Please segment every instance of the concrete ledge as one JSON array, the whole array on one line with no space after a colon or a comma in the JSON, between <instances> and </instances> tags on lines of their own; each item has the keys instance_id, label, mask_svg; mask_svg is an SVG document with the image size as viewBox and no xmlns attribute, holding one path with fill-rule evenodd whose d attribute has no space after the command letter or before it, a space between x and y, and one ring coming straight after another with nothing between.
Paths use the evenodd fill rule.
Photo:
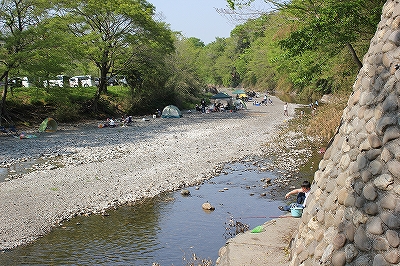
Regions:
<instances>
[{"instance_id":1,"label":"concrete ledge","mask_svg":"<svg viewBox=\"0 0 400 266\"><path fill-rule=\"evenodd\" d=\"M289 216L282 216L282 218L278 218L267 222L263 224L264 231L259 233L251 233L250 230L244 233L238 235L234 238L228 240L225 246L219 250L219 257L216 262L216 265L221 266L257 266L262 265L267 266L288 265L290 258L290 243L296 232L300 221L300 219Z\"/></svg>"}]
</instances>

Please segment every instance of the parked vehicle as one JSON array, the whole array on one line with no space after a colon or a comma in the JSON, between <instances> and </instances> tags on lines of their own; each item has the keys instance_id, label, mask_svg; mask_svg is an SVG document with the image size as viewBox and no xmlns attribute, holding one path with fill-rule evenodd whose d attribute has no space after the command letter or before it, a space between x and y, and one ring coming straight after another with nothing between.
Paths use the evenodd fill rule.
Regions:
<instances>
[{"instance_id":1,"label":"parked vehicle","mask_svg":"<svg viewBox=\"0 0 400 266\"><path fill-rule=\"evenodd\" d=\"M8 86L13 87L11 88L20 87L29 87L30 85L27 77L14 77L9 79L8 80ZM2 85L4 85L4 82L2 82Z\"/></svg>"},{"instance_id":2,"label":"parked vehicle","mask_svg":"<svg viewBox=\"0 0 400 266\"><path fill-rule=\"evenodd\" d=\"M31 83L29 83L28 78L28 77L15 77L8 79L8 86L13 88L20 87L25 87L27 88L31 86ZM5 83L4 81L0 81L0 87L2 87L6 84Z\"/></svg>"},{"instance_id":3,"label":"parked vehicle","mask_svg":"<svg viewBox=\"0 0 400 266\"><path fill-rule=\"evenodd\" d=\"M112 76L107 78L107 85L109 86L113 86L117 85L126 86L128 85L127 82L126 78L123 76Z\"/></svg>"},{"instance_id":4,"label":"parked vehicle","mask_svg":"<svg viewBox=\"0 0 400 266\"><path fill-rule=\"evenodd\" d=\"M71 77L69 81L70 87L90 87L94 86L95 82L93 78L91 76L87 75L85 76L77 76Z\"/></svg>"},{"instance_id":5,"label":"parked vehicle","mask_svg":"<svg viewBox=\"0 0 400 266\"><path fill-rule=\"evenodd\" d=\"M14 77L9 79L8 80L8 86L12 88L20 87L24 87L22 85L22 79L19 77Z\"/></svg>"},{"instance_id":6,"label":"parked vehicle","mask_svg":"<svg viewBox=\"0 0 400 266\"><path fill-rule=\"evenodd\" d=\"M69 77L68 77L64 75L57 75L55 79L49 80L45 80L43 83L45 88L46 87L64 87L64 84L68 84Z\"/></svg>"},{"instance_id":7,"label":"parked vehicle","mask_svg":"<svg viewBox=\"0 0 400 266\"><path fill-rule=\"evenodd\" d=\"M22 81L21 82L22 86L27 88L31 86L31 84L29 82L28 77L22 77Z\"/></svg>"},{"instance_id":8,"label":"parked vehicle","mask_svg":"<svg viewBox=\"0 0 400 266\"><path fill-rule=\"evenodd\" d=\"M125 76L121 76L119 79L119 84L123 86L127 86L128 84L128 83Z\"/></svg>"}]
</instances>

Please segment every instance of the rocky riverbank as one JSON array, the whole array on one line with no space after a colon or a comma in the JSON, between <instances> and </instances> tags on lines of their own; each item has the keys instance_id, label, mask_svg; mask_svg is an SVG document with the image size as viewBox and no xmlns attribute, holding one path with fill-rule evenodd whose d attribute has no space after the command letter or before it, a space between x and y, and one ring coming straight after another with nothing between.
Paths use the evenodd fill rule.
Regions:
<instances>
[{"instance_id":1,"label":"rocky riverbank","mask_svg":"<svg viewBox=\"0 0 400 266\"><path fill-rule=\"evenodd\" d=\"M163 191L168 191L199 183L214 176L222 167L224 163L255 156L262 157L274 155L276 164L267 167L287 169L292 171L282 171L281 176L276 182L287 187L301 162L294 155L283 150L280 145L269 145L279 136L277 127L287 122L289 118L283 115L283 103L275 98L273 106L253 106L249 102L248 109L230 113L212 113L208 114L186 113L182 119L136 119L131 127L98 128L97 122L87 123L80 125L60 125L60 130L53 133L44 133L30 132L38 138L28 139L18 139L2 136L0 140L2 148L0 155L0 166L11 168L22 161L38 160L29 173L11 176L12 180L0 183L0 249L9 249L30 242L47 233L60 222L78 215L99 214L123 204L131 204L144 197L152 197ZM294 137L290 136L284 146L295 145ZM309 149L300 149L299 158L310 153ZM295 105L289 105L290 116L294 116Z\"/></svg>"}]
</instances>

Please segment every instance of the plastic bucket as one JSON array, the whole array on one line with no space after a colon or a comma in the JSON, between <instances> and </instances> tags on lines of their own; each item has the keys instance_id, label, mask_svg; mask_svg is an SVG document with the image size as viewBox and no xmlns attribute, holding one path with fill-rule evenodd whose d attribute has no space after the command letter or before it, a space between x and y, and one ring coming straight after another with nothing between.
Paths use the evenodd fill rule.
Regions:
<instances>
[{"instance_id":1,"label":"plastic bucket","mask_svg":"<svg viewBox=\"0 0 400 266\"><path fill-rule=\"evenodd\" d=\"M291 211L291 215L294 217L300 217L302 216L303 208L302 208L294 207L296 208L291 208L290 211Z\"/></svg>"}]
</instances>

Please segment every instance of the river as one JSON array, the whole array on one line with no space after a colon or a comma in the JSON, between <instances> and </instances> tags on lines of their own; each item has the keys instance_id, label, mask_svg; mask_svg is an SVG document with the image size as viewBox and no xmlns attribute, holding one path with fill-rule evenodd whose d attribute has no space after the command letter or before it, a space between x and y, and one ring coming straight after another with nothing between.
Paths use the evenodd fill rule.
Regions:
<instances>
[{"instance_id":1,"label":"river","mask_svg":"<svg viewBox=\"0 0 400 266\"><path fill-rule=\"evenodd\" d=\"M226 240L236 234L236 229L240 229L246 224L250 229L282 214L277 207L283 203L275 198L282 198L281 193L270 186L265 187L264 179L269 178L273 181L277 176L277 172L269 171L263 171L250 163L236 163L226 167L222 174L213 178L201 185L188 188L190 195L186 196L181 195L180 191L164 193L154 198L145 200L133 206L126 206L108 212L108 216L95 215L87 217L79 216L57 227L49 234L29 245L23 246L0 254L0 265L145 265L151 265L156 262L160 265L189 265L195 256L199 259L208 259L214 262L218 256L218 250L225 244ZM201 208L202 204L208 201L215 207L215 211L206 211Z\"/></svg>"}]
</instances>

